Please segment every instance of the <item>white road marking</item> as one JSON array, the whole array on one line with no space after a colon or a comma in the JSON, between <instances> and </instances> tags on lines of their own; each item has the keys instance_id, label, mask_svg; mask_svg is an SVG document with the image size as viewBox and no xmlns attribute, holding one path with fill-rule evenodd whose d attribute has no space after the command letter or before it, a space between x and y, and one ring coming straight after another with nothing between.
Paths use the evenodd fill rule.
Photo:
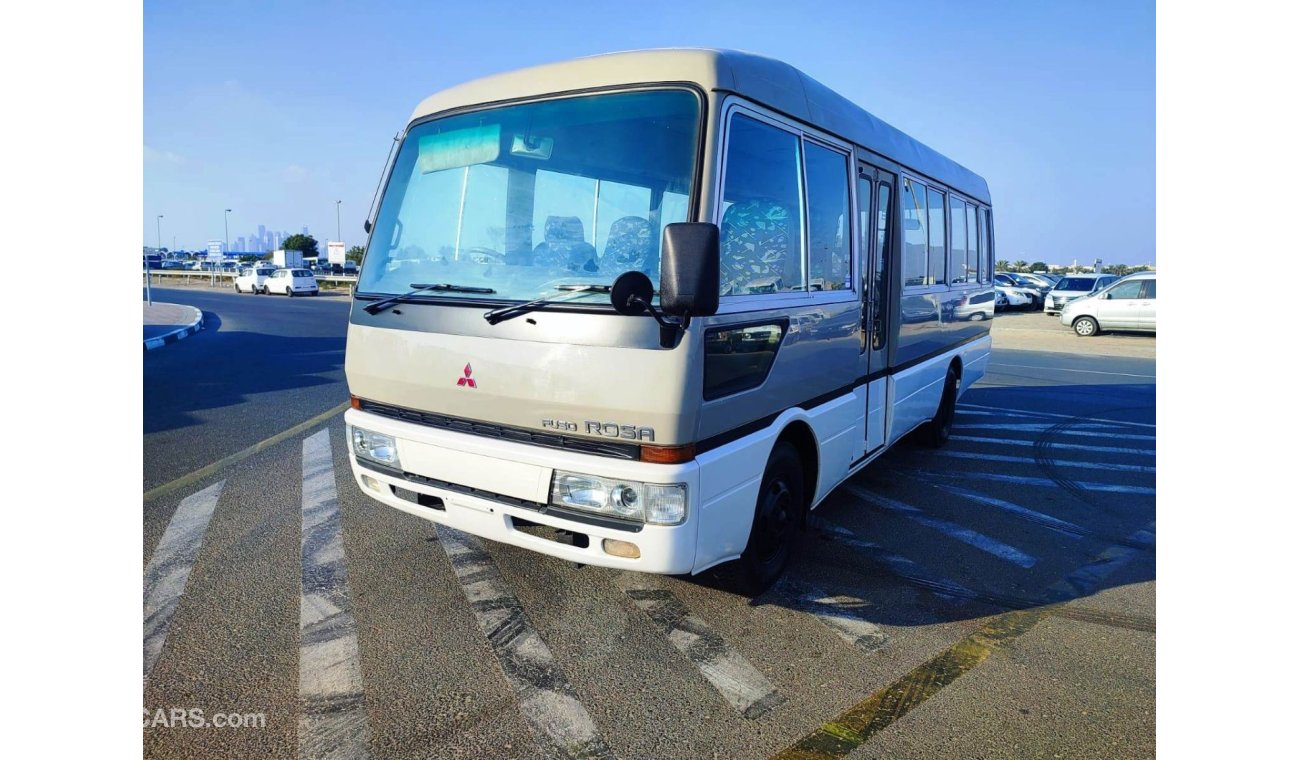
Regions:
<instances>
[{"instance_id":1,"label":"white road marking","mask_svg":"<svg viewBox=\"0 0 1300 760\"><path fill-rule=\"evenodd\" d=\"M1130 561L1140 550L1132 544L1153 546L1155 542L1155 526L1154 521L1128 537L1124 544L1117 544L1108 548L1092 561L1078 568L1065 578L1046 589L1046 597L1053 602L1065 602L1095 593L1107 578Z\"/></svg>"},{"instance_id":2,"label":"white road marking","mask_svg":"<svg viewBox=\"0 0 1300 760\"><path fill-rule=\"evenodd\" d=\"M548 647L534 628L495 564L476 539L460 531L441 525L436 525L439 542L447 556L477 619L518 699L521 716L529 724L543 756L565 758L614 758Z\"/></svg>"},{"instance_id":3,"label":"white road marking","mask_svg":"<svg viewBox=\"0 0 1300 760\"><path fill-rule=\"evenodd\" d=\"M622 576L622 589L667 635L670 642L692 662L728 703L745 718L757 719L785 701L768 679L685 606L671 591L654 586L654 579L627 573Z\"/></svg>"},{"instance_id":4,"label":"white road marking","mask_svg":"<svg viewBox=\"0 0 1300 760\"><path fill-rule=\"evenodd\" d=\"M877 544L860 538L850 529L815 515L810 515L808 519L810 526L822 531L838 542L860 551L873 561L886 567L895 575L913 582L931 591L944 599L958 601L971 601L979 598L978 594L956 582L931 575L911 559L887 551Z\"/></svg>"},{"instance_id":5,"label":"white road marking","mask_svg":"<svg viewBox=\"0 0 1300 760\"><path fill-rule=\"evenodd\" d=\"M1133 433L1122 433L1113 431L1110 426L1093 423L1086 423L1076 426L1064 427L1051 423L1023 423L989 424L968 423L955 425L956 429L968 430L1000 430L1026 432L1040 432L1053 429L1053 435L1062 435L1098 438L1152 441L1156 440L1156 435Z\"/></svg>"},{"instance_id":6,"label":"white road marking","mask_svg":"<svg viewBox=\"0 0 1300 760\"><path fill-rule=\"evenodd\" d=\"M163 648L171 619L183 594L207 528L218 501L225 481L223 480L185 498L175 511L144 572L143 584L143 677L145 683Z\"/></svg>"},{"instance_id":7,"label":"white road marking","mask_svg":"<svg viewBox=\"0 0 1300 760\"><path fill-rule=\"evenodd\" d=\"M305 758L329 758L352 759L369 757L369 727L362 686L357 628L351 609L329 430L323 429L302 441L302 504L299 696L301 710L298 723L299 756Z\"/></svg>"},{"instance_id":8,"label":"white road marking","mask_svg":"<svg viewBox=\"0 0 1300 760\"><path fill-rule=\"evenodd\" d=\"M1058 460L1053 460L1051 465L1062 467L1121 472L1155 473L1156 468L1152 466L1103 463L1077 462ZM966 452L941 450L934 453L940 456L955 458L994 462L1000 462L1037 465L1038 461L1031 457L1022 457L1006 455L988 454L976 452Z\"/></svg>"},{"instance_id":9,"label":"white road marking","mask_svg":"<svg viewBox=\"0 0 1300 760\"><path fill-rule=\"evenodd\" d=\"M1142 456L1154 456L1155 452L1149 449L1142 449L1122 447L1111 447L1064 443L1051 441L1044 444L1053 449L1071 450L1100 453L1109 453ZM1037 442L1016 439L958 435L951 435L950 440L978 443L987 443L1011 446L1034 447Z\"/></svg>"},{"instance_id":10,"label":"white road marking","mask_svg":"<svg viewBox=\"0 0 1300 760\"><path fill-rule=\"evenodd\" d=\"M1071 415L1041 412L1035 412L1027 410L1010 410L996 407L963 403L958 404L959 413L999 417L1001 416L1023 418L1047 418L1069 420L1080 422L1090 422L1123 427L1155 428L1156 424L1125 421L1091 417L1080 417Z\"/></svg>"},{"instance_id":11,"label":"white road marking","mask_svg":"<svg viewBox=\"0 0 1300 760\"><path fill-rule=\"evenodd\" d=\"M919 470L911 471L927 477L963 480L980 480L1011 483L1060 489L1061 485L1055 481L1046 478L974 471L946 472ZM1155 495L1155 488L1150 487L1074 481L1072 485L1086 491L1149 495Z\"/></svg>"},{"instance_id":12,"label":"white road marking","mask_svg":"<svg viewBox=\"0 0 1300 760\"><path fill-rule=\"evenodd\" d=\"M1087 530L1077 525L1014 503L950 484L926 479L915 478L934 487L964 498L1001 509L1076 539L1088 534Z\"/></svg>"},{"instance_id":13,"label":"white road marking","mask_svg":"<svg viewBox=\"0 0 1300 760\"><path fill-rule=\"evenodd\" d=\"M843 486L846 490L864 500L896 513L921 524L940 531L961 542L1023 568L1029 568L1036 564L1036 558L1016 548L973 530L947 520L931 516L916 507L894 499L875 494L857 485L850 483Z\"/></svg>"},{"instance_id":14,"label":"white road marking","mask_svg":"<svg viewBox=\"0 0 1300 760\"><path fill-rule=\"evenodd\" d=\"M1103 375L1142 378L1155 379L1157 375L1127 373L1104 371L1077 369L1073 369L1035 365L1012 364L1006 363L989 363L989 367L1000 367L1021 368L1050 371L1055 372L1070 372Z\"/></svg>"},{"instance_id":15,"label":"white road marking","mask_svg":"<svg viewBox=\"0 0 1300 760\"><path fill-rule=\"evenodd\" d=\"M877 651L887 643L888 637L882 628L864 617L862 611L868 607L868 603L858 598L845 595L832 596L813 586L792 580L787 572L773 589L774 594L792 608L809 614L825 625L850 645L866 653Z\"/></svg>"}]
</instances>

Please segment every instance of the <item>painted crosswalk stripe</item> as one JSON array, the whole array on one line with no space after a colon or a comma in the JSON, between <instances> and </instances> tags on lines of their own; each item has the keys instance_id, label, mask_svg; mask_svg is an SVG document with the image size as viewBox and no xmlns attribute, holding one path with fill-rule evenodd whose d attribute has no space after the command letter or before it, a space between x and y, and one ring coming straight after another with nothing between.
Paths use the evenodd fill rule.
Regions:
<instances>
[{"instance_id":1,"label":"painted crosswalk stripe","mask_svg":"<svg viewBox=\"0 0 1300 760\"><path fill-rule=\"evenodd\" d=\"M298 725L299 757L352 759L369 757L369 729L362 684L356 621L351 610L329 431L325 428L302 441L302 505L299 682L300 715Z\"/></svg>"},{"instance_id":2,"label":"painted crosswalk stripe","mask_svg":"<svg viewBox=\"0 0 1300 760\"><path fill-rule=\"evenodd\" d=\"M1121 447L1113 447L1066 443L1052 441L1044 444L1053 449L1099 453L1110 453L1134 456L1154 456L1155 452L1149 449L1144 449ZM985 443L1024 447L1033 447L1039 444L1034 441L961 435L951 435L949 440L976 443Z\"/></svg>"},{"instance_id":3,"label":"painted crosswalk stripe","mask_svg":"<svg viewBox=\"0 0 1300 760\"><path fill-rule=\"evenodd\" d=\"M981 595L954 581L934 576L910 559L888 551L879 545L861 538L848 528L816 515L809 515L808 524L836 541L860 552L871 561L886 568L892 574L928 590L946 600L964 602L981 599Z\"/></svg>"},{"instance_id":4,"label":"painted crosswalk stripe","mask_svg":"<svg viewBox=\"0 0 1300 760\"><path fill-rule=\"evenodd\" d=\"M1093 417L1082 417L1072 415L1024 410L1011 410L995 407L962 403L958 405L958 412L970 415L1023 418L1042 418L1059 419L1077 422L1089 422L1124 427L1149 428L1153 429L1157 426L1152 423L1145 423Z\"/></svg>"},{"instance_id":5,"label":"painted crosswalk stripe","mask_svg":"<svg viewBox=\"0 0 1300 760\"><path fill-rule=\"evenodd\" d=\"M623 589L626 595L666 633L670 642L692 662L728 703L747 719L757 719L786 701L766 678L738 652L733 649L701 619L695 615L669 590L652 586L653 579L624 576Z\"/></svg>"},{"instance_id":6,"label":"painted crosswalk stripe","mask_svg":"<svg viewBox=\"0 0 1300 760\"><path fill-rule=\"evenodd\" d=\"M884 647L889 637L882 628L865 617L863 612L868 604L859 598L845 595L830 595L812 585L795 581L787 573L773 589L773 595L783 600L787 606L813 616L850 645L866 653L874 652Z\"/></svg>"},{"instance_id":7,"label":"painted crosswalk stripe","mask_svg":"<svg viewBox=\"0 0 1300 760\"><path fill-rule=\"evenodd\" d=\"M206 531L224 485L223 480L185 498L175 511L145 570L143 578L143 675L145 683L163 648L170 622L182 596Z\"/></svg>"},{"instance_id":8,"label":"painted crosswalk stripe","mask_svg":"<svg viewBox=\"0 0 1300 760\"><path fill-rule=\"evenodd\" d=\"M909 470L928 478L939 478L965 480L979 480L1045 487L1058 489L1062 486L1055 481L1046 478L973 471L949 472L919 470ZM1155 495L1155 488L1150 487L1076 481L1071 484L1086 491L1146 495Z\"/></svg>"},{"instance_id":9,"label":"painted crosswalk stripe","mask_svg":"<svg viewBox=\"0 0 1300 760\"><path fill-rule=\"evenodd\" d=\"M1077 525L1008 501L948 483L933 481L925 481L931 486L955 495L1000 509L1068 536L1077 539L1090 534L1087 530Z\"/></svg>"},{"instance_id":10,"label":"painted crosswalk stripe","mask_svg":"<svg viewBox=\"0 0 1300 760\"><path fill-rule=\"evenodd\" d=\"M1054 436L1059 435L1095 438L1149 441L1156 441L1156 435L1115 431L1108 426L1092 423L1065 428L1056 423L973 423L955 424L955 428L961 430L999 430L1023 432L1042 432L1052 429Z\"/></svg>"},{"instance_id":11,"label":"painted crosswalk stripe","mask_svg":"<svg viewBox=\"0 0 1300 760\"><path fill-rule=\"evenodd\" d=\"M1030 568L1036 564L1037 559L1014 547L956 523L929 515L918 508L900 501L873 493L857 485L850 483L842 486L849 492L870 503L899 514L913 521L939 531L961 542L1023 568Z\"/></svg>"},{"instance_id":12,"label":"painted crosswalk stripe","mask_svg":"<svg viewBox=\"0 0 1300 760\"><path fill-rule=\"evenodd\" d=\"M529 725L544 756L563 758L614 758L612 753L546 644L534 628L494 562L475 538L447 526L436 525L439 542L447 556L477 619L518 699L521 715Z\"/></svg>"},{"instance_id":13,"label":"painted crosswalk stripe","mask_svg":"<svg viewBox=\"0 0 1300 760\"><path fill-rule=\"evenodd\" d=\"M1052 466L1122 472L1154 473L1157 469L1153 466L1103 463L1081 462L1061 460L1052 460ZM1031 457L1027 457L944 450L935 452L938 456L994 462L1002 462L1022 464L1039 465L1039 461Z\"/></svg>"}]
</instances>

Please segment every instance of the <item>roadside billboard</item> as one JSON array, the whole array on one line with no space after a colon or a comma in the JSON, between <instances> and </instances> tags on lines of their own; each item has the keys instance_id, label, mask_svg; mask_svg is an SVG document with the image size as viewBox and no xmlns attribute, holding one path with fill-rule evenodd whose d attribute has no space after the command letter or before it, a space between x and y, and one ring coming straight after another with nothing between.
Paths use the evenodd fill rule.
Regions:
<instances>
[{"instance_id":1,"label":"roadside billboard","mask_svg":"<svg viewBox=\"0 0 1300 760\"><path fill-rule=\"evenodd\" d=\"M223 244L222 241L209 241L207 245L207 261L220 262L224 260Z\"/></svg>"},{"instance_id":2,"label":"roadside billboard","mask_svg":"<svg viewBox=\"0 0 1300 760\"><path fill-rule=\"evenodd\" d=\"M345 243L337 241L329 241L327 244L327 261L331 264L343 264L346 259Z\"/></svg>"}]
</instances>

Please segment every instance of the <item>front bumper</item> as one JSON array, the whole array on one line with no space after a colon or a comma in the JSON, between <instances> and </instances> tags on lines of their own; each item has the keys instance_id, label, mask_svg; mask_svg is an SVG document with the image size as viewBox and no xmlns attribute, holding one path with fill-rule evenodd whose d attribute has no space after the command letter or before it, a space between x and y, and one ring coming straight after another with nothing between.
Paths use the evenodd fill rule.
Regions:
<instances>
[{"instance_id":1,"label":"front bumper","mask_svg":"<svg viewBox=\"0 0 1300 760\"><path fill-rule=\"evenodd\" d=\"M679 574L691 572L695 562L699 490L698 464L662 465L613 459L436 429L351 409L345 413L346 423L395 437L403 469L401 474L358 461L348 441L350 464L358 487L368 496L398 510L481 537L535 551L577 563L652 573ZM550 479L554 469L656 483L687 482L688 505L685 522L676 526L618 523L557 511L542 505L549 496ZM520 520L588 537L586 546L557 542L522 529ZM615 556L604 551L604 539L635 543L641 554L635 559ZM394 487L441 500L441 508L425 506L398 496ZM439 459L454 467L442 470Z\"/></svg>"}]
</instances>

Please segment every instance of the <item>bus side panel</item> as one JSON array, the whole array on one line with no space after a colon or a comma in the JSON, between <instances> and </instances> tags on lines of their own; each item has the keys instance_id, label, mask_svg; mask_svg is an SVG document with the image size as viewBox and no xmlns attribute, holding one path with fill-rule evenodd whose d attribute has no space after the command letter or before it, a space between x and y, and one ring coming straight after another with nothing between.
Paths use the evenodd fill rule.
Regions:
<instances>
[{"instance_id":1,"label":"bus side panel","mask_svg":"<svg viewBox=\"0 0 1300 760\"><path fill-rule=\"evenodd\" d=\"M940 317L941 299L946 293L937 292L902 293L899 299L899 310L896 351L890 366L900 366L916 359L942 350L951 345L948 336L944 332Z\"/></svg>"},{"instance_id":2,"label":"bus side panel","mask_svg":"<svg viewBox=\"0 0 1300 760\"><path fill-rule=\"evenodd\" d=\"M845 477L851 463L862 453L866 385L863 386L810 410L791 409L779 416L775 422L760 431L699 455L700 513L694 573L740 556L748 542L761 482L771 451L779 435L792 424L803 422L811 428L817 444L818 478L811 508Z\"/></svg>"},{"instance_id":3,"label":"bus side panel","mask_svg":"<svg viewBox=\"0 0 1300 760\"><path fill-rule=\"evenodd\" d=\"M893 444L906 434L933 417L940 403L950 357L942 355L907 369L890 377L893 410L889 443Z\"/></svg>"}]
</instances>

